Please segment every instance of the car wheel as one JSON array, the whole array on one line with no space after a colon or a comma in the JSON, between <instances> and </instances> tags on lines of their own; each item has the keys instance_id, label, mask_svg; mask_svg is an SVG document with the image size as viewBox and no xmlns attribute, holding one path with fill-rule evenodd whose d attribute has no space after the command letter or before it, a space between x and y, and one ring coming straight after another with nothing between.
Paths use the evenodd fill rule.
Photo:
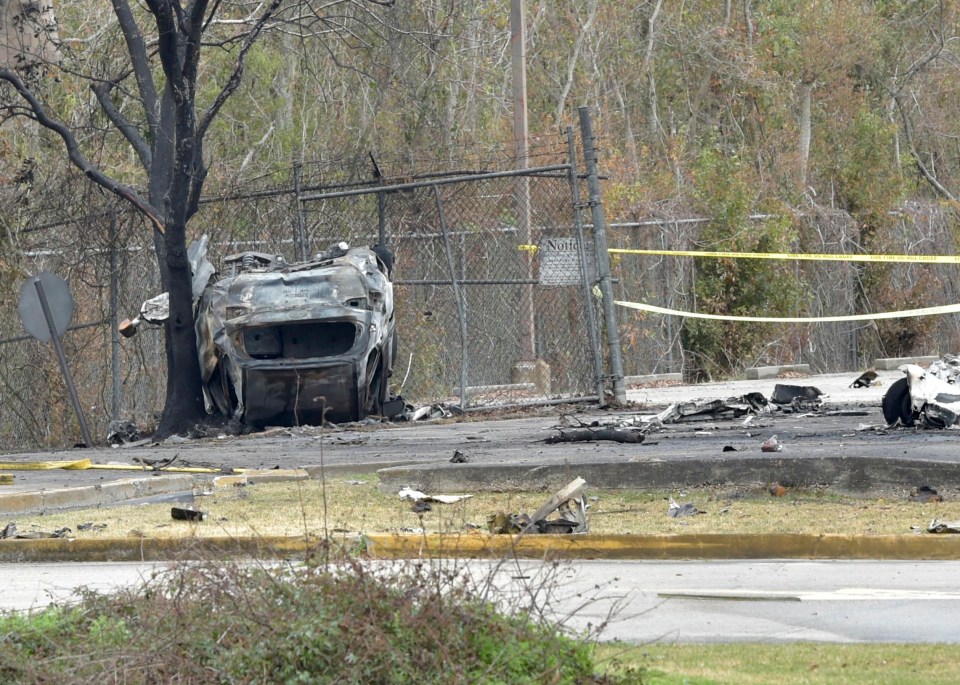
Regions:
<instances>
[{"instance_id":1,"label":"car wheel","mask_svg":"<svg viewBox=\"0 0 960 685\"><path fill-rule=\"evenodd\" d=\"M913 409L908 380L904 377L894 382L884 395L882 403L882 410L884 418L888 425L892 424L899 420L904 427L912 427L918 415Z\"/></svg>"}]
</instances>

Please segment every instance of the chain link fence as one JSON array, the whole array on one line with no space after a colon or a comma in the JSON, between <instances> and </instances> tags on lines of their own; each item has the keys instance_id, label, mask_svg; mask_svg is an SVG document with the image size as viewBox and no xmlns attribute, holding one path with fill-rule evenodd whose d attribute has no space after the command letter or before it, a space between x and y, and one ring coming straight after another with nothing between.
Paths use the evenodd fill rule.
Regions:
<instances>
[{"instance_id":1,"label":"chain link fence","mask_svg":"<svg viewBox=\"0 0 960 685\"><path fill-rule=\"evenodd\" d=\"M803 284L804 291L800 310L779 316L823 316L848 315L950 304L960 301L960 273L955 265L892 263L886 276L889 292L901 295L898 302L864 300L864 266L851 262L822 261L780 262L780 273L789 273ZM871 367L875 358L900 356L902 351L885 345L874 321L805 324L778 324L769 340L753 359L740 360L742 367L808 363L815 372L824 373L856 370ZM682 255L614 255L612 263L617 298L682 311L698 311L694 295L698 260ZM683 317L639 313L630 309L617 312L626 375L639 375L685 372L690 364L680 340ZM698 250L699 230L709 219L691 218L684 207L665 208L661 217L630 222L613 222L606 228L610 248L664 251ZM935 203L910 202L895 216L886 252L904 254L955 254L954 223L947 210ZM863 254L855 220L844 211L819 209L792 217L801 236L795 252L834 254ZM942 315L906 324L921 331L910 354L937 355L960 351L960 316Z\"/></svg>"},{"instance_id":2,"label":"chain link fence","mask_svg":"<svg viewBox=\"0 0 960 685\"><path fill-rule=\"evenodd\" d=\"M524 402L556 402L596 395L598 346L589 342L587 308L596 306L584 287L570 163L513 172L434 175L400 183L359 179L357 170L331 180L328 166L304 163L227 195L205 199L190 226L210 236L209 258L219 270L229 255L252 250L301 261L343 240L353 245L386 244L395 253L394 282L399 345L391 390L414 404L463 403L466 408ZM62 187L63 206L49 207L9 230L4 260L8 265L0 328L0 448L9 449L71 445L80 434L52 346L24 336L16 308L25 277L49 270L68 281L76 306L71 329L62 337L65 353L94 441L104 440L112 418L129 419L148 429L162 410L165 392L163 331L146 325L130 340L118 337L117 322L136 315L142 302L161 291L150 229L135 212L90 190L80 179Z\"/></svg>"}]
</instances>

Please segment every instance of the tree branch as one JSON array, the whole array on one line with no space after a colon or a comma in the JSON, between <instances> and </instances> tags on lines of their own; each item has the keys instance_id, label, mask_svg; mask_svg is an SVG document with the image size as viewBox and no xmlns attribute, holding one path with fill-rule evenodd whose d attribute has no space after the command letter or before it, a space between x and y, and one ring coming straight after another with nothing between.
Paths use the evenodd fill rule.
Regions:
<instances>
[{"instance_id":1,"label":"tree branch","mask_svg":"<svg viewBox=\"0 0 960 685\"><path fill-rule=\"evenodd\" d=\"M68 127L48 115L43 105L16 74L3 68L0 72L0 80L10 83L28 104L33 115L38 123L60 136L64 143L70 161L93 182L127 201L150 220L158 231L164 232L164 223L159 218L159 212L132 188L108 177L88 160L83 154L72 133Z\"/></svg>"},{"instance_id":2,"label":"tree branch","mask_svg":"<svg viewBox=\"0 0 960 685\"><path fill-rule=\"evenodd\" d=\"M896 103L902 119L904 123L904 134L910 149L912 155L921 173L931 186L944 197L950 201L956 203L957 199L947 188L943 186L927 168L924 164L916 148L913 136L912 125L903 106L899 96L894 97Z\"/></svg>"},{"instance_id":3,"label":"tree branch","mask_svg":"<svg viewBox=\"0 0 960 685\"><path fill-rule=\"evenodd\" d=\"M133 16L127 0L112 0L115 14L127 45L135 78L137 83L147 123L152 135L156 133L157 121L157 94L150 66L146 45L142 33Z\"/></svg>"},{"instance_id":4,"label":"tree branch","mask_svg":"<svg viewBox=\"0 0 960 685\"><path fill-rule=\"evenodd\" d=\"M97 98L102 110L135 151L145 169L149 171L151 166L152 154L149 146L140 133L120 112L114 104L110 96L111 85L105 82L91 83L91 89Z\"/></svg>"},{"instance_id":5,"label":"tree branch","mask_svg":"<svg viewBox=\"0 0 960 685\"><path fill-rule=\"evenodd\" d=\"M244 70L245 58L259 36L265 25L280 6L284 0L272 0L271 4L257 20L244 40L234 65L234 69L224 87L202 116L197 127L197 137L202 139L213 120L229 97L236 91L241 82Z\"/></svg>"}]
</instances>

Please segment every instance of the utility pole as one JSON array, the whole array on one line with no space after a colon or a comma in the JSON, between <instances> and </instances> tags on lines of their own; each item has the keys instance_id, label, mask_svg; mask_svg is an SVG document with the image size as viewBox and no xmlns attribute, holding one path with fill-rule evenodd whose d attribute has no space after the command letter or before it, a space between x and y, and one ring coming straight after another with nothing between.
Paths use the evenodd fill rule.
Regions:
<instances>
[{"instance_id":1,"label":"utility pole","mask_svg":"<svg viewBox=\"0 0 960 685\"><path fill-rule=\"evenodd\" d=\"M523 0L511 0L511 34L512 80L514 115L515 169L521 171L528 168L529 146L526 83L526 44ZM518 313L520 359L514 363L511 376L513 382L533 382L540 394L550 394L550 368L544 361L537 358L536 345L536 324L534 306L534 286L530 283L521 285ZM532 243L530 189L529 176L521 175L516 178L515 194L518 228L518 246L528 246ZM525 280L533 281L532 250L525 249Z\"/></svg>"}]
</instances>

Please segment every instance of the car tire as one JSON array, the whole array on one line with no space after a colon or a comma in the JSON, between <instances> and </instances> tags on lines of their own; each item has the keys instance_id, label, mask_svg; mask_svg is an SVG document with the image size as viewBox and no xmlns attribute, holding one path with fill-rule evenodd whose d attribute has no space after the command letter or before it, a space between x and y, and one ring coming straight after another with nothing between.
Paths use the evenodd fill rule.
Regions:
<instances>
[{"instance_id":1,"label":"car tire","mask_svg":"<svg viewBox=\"0 0 960 685\"><path fill-rule=\"evenodd\" d=\"M913 408L909 390L909 384L907 378L901 378L894 382L884 395L882 403L882 410L884 418L889 426L899 421L904 427L912 427L918 415Z\"/></svg>"}]
</instances>

